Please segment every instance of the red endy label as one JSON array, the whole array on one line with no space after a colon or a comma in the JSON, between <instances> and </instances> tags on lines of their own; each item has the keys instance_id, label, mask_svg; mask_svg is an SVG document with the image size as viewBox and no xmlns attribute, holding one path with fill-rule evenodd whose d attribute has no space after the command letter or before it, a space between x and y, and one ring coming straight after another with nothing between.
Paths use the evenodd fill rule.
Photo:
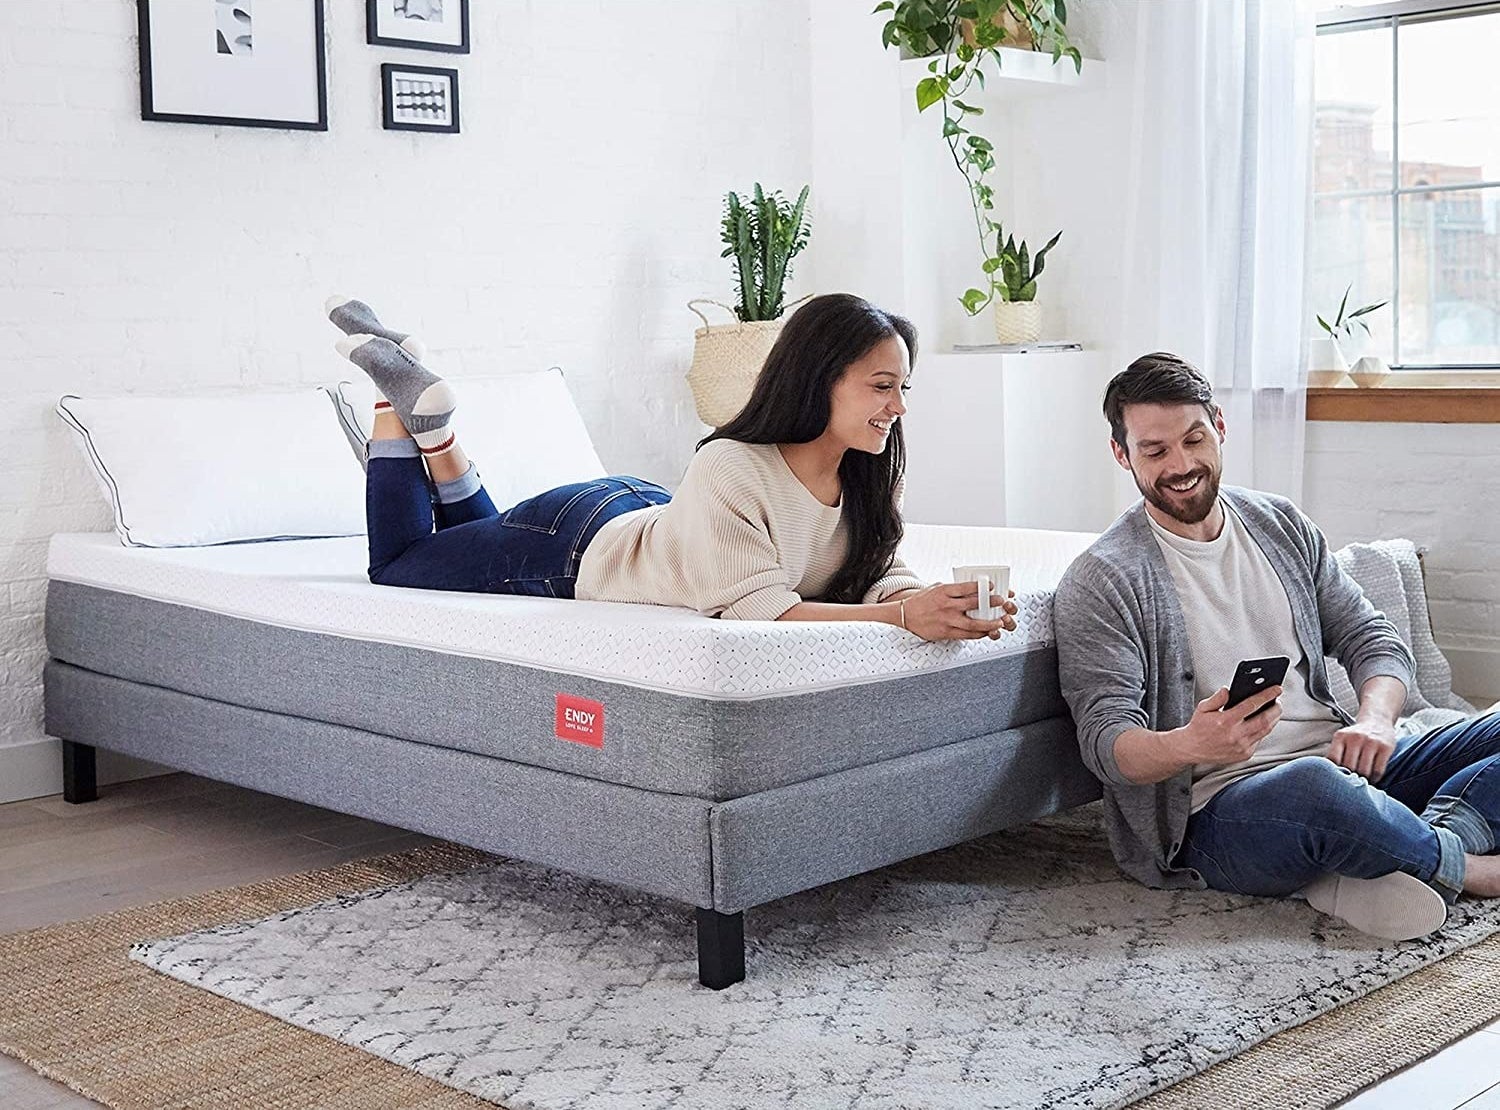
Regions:
<instances>
[{"instance_id":1,"label":"red endy label","mask_svg":"<svg viewBox=\"0 0 1500 1110\"><path fill-rule=\"evenodd\" d=\"M604 747L604 707L601 703L564 694L558 693L556 697L555 729L558 739L580 743L597 748Z\"/></svg>"}]
</instances>

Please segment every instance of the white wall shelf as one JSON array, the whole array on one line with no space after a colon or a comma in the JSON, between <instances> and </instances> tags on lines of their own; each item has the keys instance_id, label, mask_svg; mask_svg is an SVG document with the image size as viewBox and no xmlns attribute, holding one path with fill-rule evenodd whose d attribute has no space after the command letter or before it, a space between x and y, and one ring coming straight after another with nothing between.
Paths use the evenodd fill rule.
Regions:
<instances>
[{"instance_id":1,"label":"white wall shelf","mask_svg":"<svg viewBox=\"0 0 1500 1110\"><path fill-rule=\"evenodd\" d=\"M1003 47L998 50L1001 60L999 73L987 64L985 86L966 99L980 107L988 107L1078 89L1101 87L1105 79L1105 62L1085 57L1082 72L1077 72L1071 59L1064 57L1053 63L1050 53ZM903 94L911 99L920 80L932 75L928 68L932 58L907 58L900 62Z\"/></svg>"},{"instance_id":2,"label":"white wall shelf","mask_svg":"<svg viewBox=\"0 0 1500 1110\"><path fill-rule=\"evenodd\" d=\"M926 75L930 59L916 58L894 62L900 117L886 122L900 129L901 302L917 322L930 346L982 342L989 327L988 318L976 322L963 314L957 300L964 289L982 284L970 195L941 135L943 117L937 107L919 113L913 90ZM1025 121L1039 114L1057 113L1071 106L1080 111L1103 96L1109 80L1104 62L1087 58L1080 74L1066 57L1053 64L1050 54L1001 48L1001 70L991 75L983 92L967 97L987 112L965 124L995 144L997 167L989 179L996 196L996 214L1021 229L1030 226L1026 207L1015 203L1017 174L1029 174L1055 156L1045 145L1016 142L1015 134ZM1059 301L1048 313L1045 327L1058 328L1065 301ZM1050 299L1053 286L1049 284L1041 296Z\"/></svg>"}]
</instances>

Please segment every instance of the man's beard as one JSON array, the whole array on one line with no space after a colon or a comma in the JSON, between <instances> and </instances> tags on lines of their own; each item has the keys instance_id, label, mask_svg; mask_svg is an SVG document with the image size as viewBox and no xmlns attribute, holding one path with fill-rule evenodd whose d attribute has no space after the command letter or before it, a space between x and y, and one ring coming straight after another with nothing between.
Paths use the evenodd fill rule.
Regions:
<instances>
[{"instance_id":1,"label":"man's beard","mask_svg":"<svg viewBox=\"0 0 1500 1110\"><path fill-rule=\"evenodd\" d=\"M1182 523L1191 525L1201 523L1212 511L1218 497L1221 474L1215 469L1204 466L1185 474L1167 476L1161 479L1152 487L1147 487L1136 472L1132 470L1138 490L1149 503L1170 517ZM1203 477L1190 496L1186 497L1164 487L1188 480L1199 475Z\"/></svg>"}]
</instances>

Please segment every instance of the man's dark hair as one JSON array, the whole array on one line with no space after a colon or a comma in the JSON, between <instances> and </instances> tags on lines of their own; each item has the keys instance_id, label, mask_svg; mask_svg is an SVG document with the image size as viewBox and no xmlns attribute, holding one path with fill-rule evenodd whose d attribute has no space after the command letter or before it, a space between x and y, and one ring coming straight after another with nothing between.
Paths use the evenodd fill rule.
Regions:
<instances>
[{"instance_id":1,"label":"man's dark hair","mask_svg":"<svg viewBox=\"0 0 1500 1110\"><path fill-rule=\"evenodd\" d=\"M1125 406L1132 404L1200 404L1212 420L1217 414L1211 385L1198 368L1182 357L1168 352L1158 351L1141 356L1111 380L1104 394L1103 412L1110 424L1114 441L1128 454L1124 416Z\"/></svg>"}]
</instances>

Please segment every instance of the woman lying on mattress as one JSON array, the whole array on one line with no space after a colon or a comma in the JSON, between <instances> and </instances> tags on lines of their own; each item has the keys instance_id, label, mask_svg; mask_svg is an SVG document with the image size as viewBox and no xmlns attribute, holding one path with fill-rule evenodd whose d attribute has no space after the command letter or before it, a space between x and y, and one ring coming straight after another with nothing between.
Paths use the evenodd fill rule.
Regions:
<instances>
[{"instance_id":1,"label":"woman lying on mattress","mask_svg":"<svg viewBox=\"0 0 1500 1110\"><path fill-rule=\"evenodd\" d=\"M456 400L450 387L413 358L411 337L385 329L366 304L336 297L328 303L329 318L347 334L337 348L371 377L381 392L368 451L367 507L371 581L382 585L684 606L711 616L749 620L880 621L901 626L926 640L976 639L1014 629L1015 603L994 597L1007 615L996 621L970 620L965 611L978 607L974 584L925 586L896 557L903 531L899 508L905 459L901 426L917 338L913 325L850 294L815 297L788 320L742 413L701 442L675 497L649 481L617 476L541 492L502 513L496 510L450 427Z\"/></svg>"}]
</instances>

